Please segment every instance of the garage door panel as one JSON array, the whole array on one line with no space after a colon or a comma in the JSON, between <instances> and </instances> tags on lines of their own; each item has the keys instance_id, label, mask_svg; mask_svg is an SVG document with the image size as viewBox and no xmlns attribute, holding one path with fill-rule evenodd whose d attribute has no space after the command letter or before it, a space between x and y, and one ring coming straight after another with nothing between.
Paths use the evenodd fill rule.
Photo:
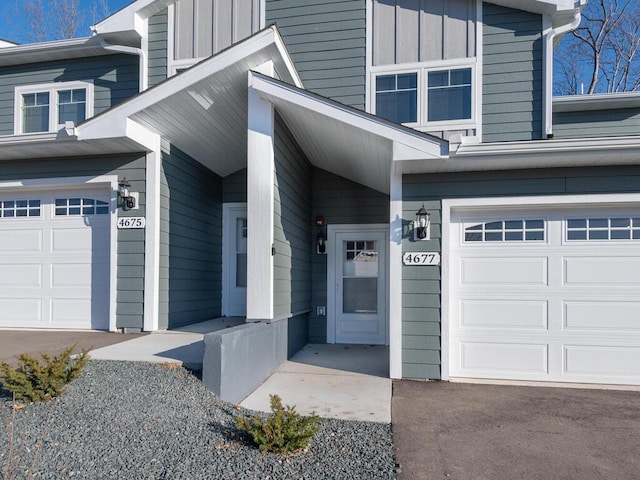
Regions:
<instances>
[{"instance_id":1,"label":"garage door panel","mask_svg":"<svg viewBox=\"0 0 640 480\"><path fill-rule=\"evenodd\" d=\"M564 345L565 368L564 375L573 375L589 377L595 375L601 375L609 377L629 377L640 378L640 346L627 346L573 345Z\"/></svg>"},{"instance_id":2,"label":"garage door panel","mask_svg":"<svg viewBox=\"0 0 640 480\"><path fill-rule=\"evenodd\" d=\"M530 301L522 300L512 300L495 299L491 300L461 300L460 305L460 328L485 328L490 329L501 328L513 330L526 329L547 329L547 322L548 302L543 300L534 300Z\"/></svg>"},{"instance_id":3,"label":"garage door panel","mask_svg":"<svg viewBox=\"0 0 640 480\"><path fill-rule=\"evenodd\" d=\"M91 322L92 310L92 303L90 299L61 298L59 297L51 300L52 323L82 323L86 325Z\"/></svg>"},{"instance_id":4,"label":"garage door panel","mask_svg":"<svg viewBox=\"0 0 640 480\"><path fill-rule=\"evenodd\" d=\"M568 331L590 331L597 330L609 332L613 331L622 332L640 332L640 302L628 301L568 301L564 303L564 329Z\"/></svg>"},{"instance_id":5,"label":"garage door panel","mask_svg":"<svg viewBox=\"0 0 640 480\"><path fill-rule=\"evenodd\" d=\"M0 232L0 255L9 254L13 256L17 254L26 253L30 254L43 252L43 233L42 229L17 230L14 224L9 228L5 225L1 225Z\"/></svg>"},{"instance_id":6,"label":"garage door panel","mask_svg":"<svg viewBox=\"0 0 640 480\"><path fill-rule=\"evenodd\" d=\"M518 344L483 342L460 342L460 367L465 371L479 373L494 373L501 372L511 377L518 374L530 375L535 374L546 374L548 370L548 344Z\"/></svg>"},{"instance_id":7,"label":"garage door panel","mask_svg":"<svg viewBox=\"0 0 640 480\"><path fill-rule=\"evenodd\" d=\"M38 264L10 263L0 263L0 288L4 289L20 287L21 288L26 288L31 287L38 288L42 287L42 265Z\"/></svg>"},{"instance_id":8,"label":"garage door panel","mask_svg":"<svg viewBox=\"0 0 640 480\"><path fill-rule=\"evenodd\" d=\"M65 252L91 252L93 245L93 240L92 229L84 227L86 228L60 229L57 228L52 230L52 253Z\"/></svg>"},{"instance_id":9,"label":"garage door panel","mask_svg":"<svg viewBox=\"0 0 640 480\"><path fill-rule=\"evenodd\" d=\"M42 303L41 299L31 298L0 298L0 310L7 321L2 323L11 326L21 326L26 323L38 324L42 322Z\"/></svg>"},{"instance_id":10,"label":"garage door panel","mask_svg":"<svg viewBox=\"0 0 640 480\"><path fill-rule=\"evenodd\" d=\"M623 284L640 286L640 257L631 256L621 257L564 257L564 271L565 284L569 286L574 285L618 285ZM594 248L594 252L598 252L598 248Z\"/></svg>"},{"instance_id":11,"label":"garage door panel","mask_svg":"<svg viewBox=\"0 0 640 480\"><path fill-rule=\"evenodd\" d=\"M71 287L86 288L91 285L86 281L92 277L92 265L89 263L68 263L61 264L55 263L51 265L51 287L55 288L66 287Z\"/></svg>"},{"instance_id":12,"label":"garage door panel","mask_svg":"<svg viewBox=\"0 0 640 480\"><path fill-rule=\"evenodd\" d=\"M476 258L464 257L460 259L461 281L463 285L546 285L548 281L547 270L548 257L531 257L527 258L517 257L502 257Z\"/></svg>"}]
</instances>

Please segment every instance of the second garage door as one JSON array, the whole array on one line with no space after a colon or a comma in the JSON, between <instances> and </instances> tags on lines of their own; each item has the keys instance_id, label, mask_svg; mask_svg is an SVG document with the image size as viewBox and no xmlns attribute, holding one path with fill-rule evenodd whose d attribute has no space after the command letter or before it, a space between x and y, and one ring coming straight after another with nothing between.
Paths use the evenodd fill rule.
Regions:
<instances>
[{"instance_id":1,"label":"second garage door","mask_svg":"<svg viewBox=\"0 0 640 480\"><path fill-rule=\"evenodd\" d=\"M110 224L109 191L93 190L19 191L0 194L0 327L109 329L109 268Z\"/></svg>"},{"instance_id":2,"label":"second garage door","mask_svg":"<svg viewBox=\"0 0 640 480\"><path fill-rule=\"evenodd\" d=\"M449 302L449 320L450 376L455 377L626 384L640 384L640 211L592 206L572 209L550 208L533 210L506 209L502 212L453 212L451 218Z\"/></svg>"}]
</instances>

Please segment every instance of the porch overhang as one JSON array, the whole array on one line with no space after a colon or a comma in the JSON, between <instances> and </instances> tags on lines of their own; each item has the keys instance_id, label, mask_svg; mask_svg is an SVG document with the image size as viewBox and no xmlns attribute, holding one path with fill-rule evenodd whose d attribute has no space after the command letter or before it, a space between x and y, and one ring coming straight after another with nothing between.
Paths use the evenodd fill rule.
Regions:
<instances>
[{"instance_id":1,"label":"porch overhang","mask_svg":"<svg viewBox=\"0 0 640 480\"><path fill-rule=\"evenodd\" d=\"M448 142L438 138L394 123L267 76L252 71L249 82L250 87L263 99L273 104L277 112L283 119L294 137L313 165L381 192L389 194L392 163L407 156L419 156L426 162L440 162L448 156Z\"/></svg>"},{"instance_id":2,"label":"porch overhang","mask_svg":"<svg viewBox=\"0 0 640 480\"><path fill-rule=\"evenodd\" d=\"M78 126L77 133L79 141L127 137L125 129L128 120L155 134L158 134L220 176L226 176L245 167L247 163L247 73L271 61L277 76L287 82L302 85L276 27L270 27L145 91L120 105Z\"/></svg>"}]
</instances>

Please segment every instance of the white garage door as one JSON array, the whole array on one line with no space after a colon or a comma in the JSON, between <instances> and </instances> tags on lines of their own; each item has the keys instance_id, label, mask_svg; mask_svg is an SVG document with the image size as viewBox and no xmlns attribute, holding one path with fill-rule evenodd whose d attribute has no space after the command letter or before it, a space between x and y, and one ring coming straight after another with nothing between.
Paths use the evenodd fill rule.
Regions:
<instances>
[{"instance_id":1,"label":"white garage door","mask_svg":"<svg viewBox=\"0 0 640 480\"><path fill-rule=\"evenodd\" d=\"M0 194L0 327L109 329L109 192L94 190L70 191L23 191Z\"/></svg>"},{"instance_id":2,"label":"white garage door","mask_svg":"<svg viewBox=\"0 0 640 480\"><path fill-rule=\"evenodd\" d=\"M449 318L450 376L457 377L623 384L640 384L640 211L593 207L580 209L506 210L501 213L452 213Z\"/></svg>"}]
</instances>

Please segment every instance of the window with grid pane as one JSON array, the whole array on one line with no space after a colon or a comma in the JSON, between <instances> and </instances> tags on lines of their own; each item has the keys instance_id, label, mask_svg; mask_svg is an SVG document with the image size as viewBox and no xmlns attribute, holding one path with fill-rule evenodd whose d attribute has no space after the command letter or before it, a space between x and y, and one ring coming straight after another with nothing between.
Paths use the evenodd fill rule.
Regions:
<instances>
[{"instance_id":1,"label":"window with grid pane","mask_svg":"<svg viewBox=\"0 0 640 480\"><path fill-rule=\"evenodd\" d=\"M427 92L428 122L468 119L471 119L471 68L447 70L429 72L427 80Z\"/></svg>"},{"instance_id":2,"label":"window with grid pane","mask_svg":"<svg viewBox=\"0 0 640 480\"><path fill-rule=\"evenodd\" d=\"M417 100L418 96L417 79L417 73L413 73L382 75L376 77L376 115L398 123L413 123L417 122Z\"/></svg>"},{"instance_id":3,"label":"window with grid pane","mask_svg":"<svg viewBox=\"0 0 640 480\"><path fill-rule=\"evenodd\" d=\"M86 118L86 89L71 89L69 90L62 90L58 92L58 124L61 125L68 121L73 121L75 125L85 120Z\"/></svg>"},{"instance_id":4,"label":"window with grid pane","mask_svg":"<svg viewBox=\"0 0 640 480\"><path fill-rule=\"evenodd\" d=\"M48 92L35 92L22 95L22 133L28 133L45 132L49 130L50 108L50 96Z\"/></svg>"}]
</instances>

